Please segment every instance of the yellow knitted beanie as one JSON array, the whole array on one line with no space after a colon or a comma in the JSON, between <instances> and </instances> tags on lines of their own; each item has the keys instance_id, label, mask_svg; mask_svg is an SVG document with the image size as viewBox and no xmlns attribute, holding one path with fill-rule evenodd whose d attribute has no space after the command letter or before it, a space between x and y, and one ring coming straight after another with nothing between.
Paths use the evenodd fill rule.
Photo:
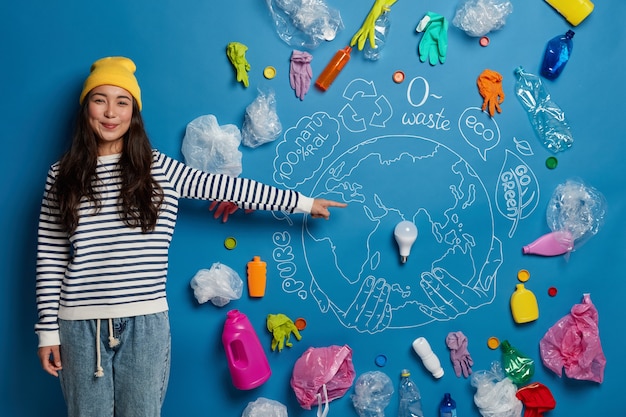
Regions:
<instances>
[{"instance_id":1,"label":"yellow knitted beanie","mask_svg":"<svg viewBox=\"0 0 626 417\"><path fill-rule=\"evenodd\" d=\"M85 81L79 102L82 104L88 93L94 88L103 85L113 85L127 90L134 98L137 102L140 111L142 107L140 88L135 75L136 66L134 62L128 58L124 57L106 57L100 59L93 63L90 70L90 74Z\"/></svg>"}]
</instances>

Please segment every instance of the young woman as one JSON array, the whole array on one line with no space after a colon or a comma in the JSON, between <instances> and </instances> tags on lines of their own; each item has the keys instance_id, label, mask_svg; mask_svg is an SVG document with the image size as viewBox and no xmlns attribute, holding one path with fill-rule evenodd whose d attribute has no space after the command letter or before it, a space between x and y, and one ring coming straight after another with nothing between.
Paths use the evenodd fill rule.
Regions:
<instances>
[{"instance_id":1,"label":"young woman","mask_svg":"<svg viewBox=\"0 0 626 417\"><path fill-rule=\"evenodd\" d=\"M35 327L39 340L38 356L45 371L59 377L70 417L111 416L159 416L169 376L170 335L165 288L169 248L177 217L179 198L203 199L234 204L245 209L262 210L282 210L295 213L309 213L312 217L329 219L329 207L345 207L344 203L307 197L295 191L283 190L248 179L206 173L189 167L151 148L140 113L142 106L140 88L135 77L135 64L126 57L107 57L94 62L80 97L80 109L71 147L49 170L42 204L38 234L37 279L36 290L39 320Z\"/></svg>"}]
</instances>

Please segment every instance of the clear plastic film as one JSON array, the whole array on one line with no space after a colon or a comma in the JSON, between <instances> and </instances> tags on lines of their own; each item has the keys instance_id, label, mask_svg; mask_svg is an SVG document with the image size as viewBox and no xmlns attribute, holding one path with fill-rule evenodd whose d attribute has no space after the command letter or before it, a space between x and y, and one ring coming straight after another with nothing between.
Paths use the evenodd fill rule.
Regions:
<instances>
[{"instance_id":1,"label":"clear plastic film","mask_svg":"<svg viewBox=\"0 0 626 417\"><path fill-rule=\"evenodd\" d=\"M182 151L185 162L188 166L207 172L235 176L241 175L242 170L242 154L238 148L242 140L239 128L231 124L220 126L214 115L204 115L193 120L187 126L182 145Z\"/></svg>"},{"instance_id":2,"label":"clear plastic film","mask_svg":"<svg viewBox=\"0 0 626 417\"><path fill-rule=\"evenodd\" d=\"M599 191L577 179L570 179L556 187L548 204L546 215L548 226L554 231L565 231L571 233L574 249L578 248L591 237L597 234L604 222L607 206L606 199Z\"/></svg>"},{"instance_id":3,"label":"clear plastic film","mask_svg":"<svg viewBox=\"0 0 626 417\"><path fill-rule=\"evenodd\" d=\"M476 392L474 396L474 401L479 410L480 414L484 417L521 417L523 403L516 396L517 388L510 379L506 377L499 361L492 362L490 370L481 370L473 373L471 377L471 385L476 388Z\"/></svg>"},{"instance_id":4,"label":"clear plastic film","mask_svg":"<svg viewBox=\"0 0 626 417\"><path fill-rule=\"evenodd\" d=\"M332 41L340 30L344 28L342 19L338 10L331 8L322 0L265 0L280 38L289 45L294 47L315 48L323 41Z\"/></svg>"},{"instance_id":5,"label":"clear plastic film","mask_svg":"<svg viewBox=\"0 0 626 417\"><path fill-rule=\"evenodd\" d=\"M276 109L275 93L271 90L265 91L259 90L257 97L246 109L242 131L242 144L251 148L255 148L265 143L273 141L279 136L282 131L282 125L277 114Z\"/></svg>"},{"instance_id":6,"label":"clear plastic film","mask_svg":"<svg viewBox=\"0 0 626 417\"><path fill-rule=\"evenodd\" d=\"M287 407L283 404L274 400L260 397L253 402L249 402L242 414L242 417L288 417Z\"/></svg>"},{"instance_id":7,"label":"clear plastic film","mask_svg":"<svg viewBox=\"0 0 626 417\"><path fill-rule=\"evenodd\" d=\"M354 393L351 397L355 409L360 417L385 417L384 409L387 407L394 392L392 380L384 373L379 371L370 371L359 376L355 382Z\"/></svg>"},{"instance_id":8,"label":"clear plastic film","mask_svg":"<svg viewBox=\"0 0 626 417\"><path fill-rule=\"evenodd\" d=\"M191 280L190 285L194 291L194 295L199 303L202 304L210 300L215 306L222 307L232 300L238 299L241 297L243 289L243 282L239 275L231 268L216 261L209 270L205 269L200 269Z\"/></svg>"},{"instance_id":9,"label":"clear plastic film","mask_svg":"<svg viewBox=\"0 0 626 417\"><path fill-rule=\"evenodd\" d=\"M492 31L497 30L504 26L507 16L514 10L511 1L505 0L461 0L458 6L454 17L452 21L453 25L466 32L469 36L478 37L483 36Z\"/></svg>"}]
</instances>

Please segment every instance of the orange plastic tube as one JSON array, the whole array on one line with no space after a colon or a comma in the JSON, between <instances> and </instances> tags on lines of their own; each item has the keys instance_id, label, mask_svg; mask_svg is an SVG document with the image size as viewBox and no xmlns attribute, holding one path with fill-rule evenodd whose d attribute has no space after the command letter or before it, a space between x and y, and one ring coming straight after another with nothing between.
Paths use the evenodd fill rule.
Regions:
<instances>
[{"instance_id":1,"label":"orange plastic tube","mask_svg":"<svg viewBox=\"0 0 626 417\"><path fill-rule=\"evenodd\" d=\"M347 45L345 48L338 51L337 52L318 77L315 83L316 86L323 91L326 91L334 81L350 59L351 47Z\"/></svg>"},{"instance_id":2,"label":"orange plastic tube","mask_svg":"<svg viewBox=\"0 0 626 417\"><path fill-rule=\"evenodd\" d=\"M263 297L265 293L266 285L266 262L260 260L260 256L254 256L252 261L248 262L247 266L248 284L249 297Z\"/></svg>"}]
</instances>

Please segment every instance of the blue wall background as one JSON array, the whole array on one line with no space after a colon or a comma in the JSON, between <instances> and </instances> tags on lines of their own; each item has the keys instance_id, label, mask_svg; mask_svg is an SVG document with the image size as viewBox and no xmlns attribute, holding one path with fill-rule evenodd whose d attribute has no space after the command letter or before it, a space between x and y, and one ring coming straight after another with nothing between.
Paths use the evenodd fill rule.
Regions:
<instances>
[{"instance_id":1,"label":"blue wall background","mask_svg":"<svg viewBox=\"0 0 626 417\"><path fill-rule=\"evenodd\" d=\"M102 56L124 55L136 60L143 96L145 121L155 148L182 160L180 149L186 125L200 115L214 114L220 123L241 126L245 109L257 96L259 88L272 88L284 133L274 142L254 149L242 147L244 176L318 195L350 200L349 210L335 210L329 222L266 213L234 214L226 224L214 220L204 204L184 202L171 250L169 293L173 338L173 366L163 416L240 415L248 402L264 396L286 404L292 417L314 414L299 407L288 383L294 362L310 346L350 345L357 375L378 369L390 375L397 390L400 369L409 368L420 389L426 416L434 416L443 392L452 392L462 416L478 415L469 380L455 377L444 341L448 332L460 330L467 336L475 370L486 370L501 354L486 347L488 336L506 339L536 361L534 381L548 385L558 404L551 417L621 413L624 365L621 360L625 340L619 307L624 291L624 167L623 112L626 3L616 0L596 2L596 10L575 31L573 56L559 80L545 84L568 117L575 140L573 148L558 155L559 167L549 171L544 164L550 153L542 147L513 91L515 67L538 73L546 41L572 27L544 1L516 1L503 29L491 34L488 48L450 24L448 59L444 65L431 66L418 61L416 25L428 10L452 19L457 1L397 1L391 11L392 29L380 61L365 61L359 51L325 94L312 88L303 102L296 98L288 83L289 58L293 49L278 38L264 1L236 0L225 3L202 1L113 1L97 3L70 0L62 2L4 2L0 7L2 99L0 114L3 130L1 222L5 237L1 258L1 355L5 361L0 387L3 416L62 416L66 412L57 380L41 371L36 357L34 279L37 215L47 169L67 147L81 86L91 63ZM600 232L565 259L522 256L520 247L549 231L544 214L554 187L576 177L602 192L608 201L606 222ZM579 301L588 292L600 313L600 333L607 365L603 384L559 378L541 364L538 342L546 331ZM445 296L442 287L420 291L420 273L430 269L439 255L427 222L445 222L451 161L463 160L474 170L478 195L474 209L453 226L477 239L471 260L458 251L439 262L466 287L458 297L443 310L435 310ZM230 382L220 338L226 312L235 307L248 315L266 349L273 373L268 383L252 391L237 391ZM268 289L264 299L242 297L223 308L197 303L188 283L197 271L220 261L245 276L246 263L256 254L268 262ZM334 1L327 3L341 12L345 28L334 40L311 51L314 80L337 50L346 46L371 8L370 1ZM368 304L353 304L368 273L395 292L385 301L395 314L388 324L364 320ZM271 336L263 330L269 313L307 318L302 340L279 353L269 351ZM537 321L517 326L510 317L509 300L522 267L532 274L526 286L536 294L541 314ZM476 77L486 68L502 73L506 99L492 123L476 109L483 103L476 87ZM516 221L507 211L500 175L520 165L530 176L527 205ZM286 152L308 120L328 122L314 132L329 139L292 166L293 174L282 177ZM408 263L400 267L391 229L402 216L415 219L421 231ZM445 368L445 377L433 380L409 346L417 336L426 336ZM224 49L232 40L248 45L250 88L237 83ZM424 153L437 144L443 159L392 168L366 157ZM339 167L355 167L363 156L370 164L355 170L349 181L364 187L359 199L336 184ZM489 264L488 249L501 242L501 261L491 284L471 268ZM330 415L357 415L350 400L350 393L331 404ZM498 138L485 140L465 127L473 116ZM405 122L430 115L450 123L433 126ZM412 311L396 297L401 290L425 308ZM477 280L489 289L478 301L467 294ZM314 241L311 236L332 238L336 252ZM268 81L261 73L266 65L277 67L277 77ZM237 237L238 247L230 252L222 244L227 236ZM396 85L390 78L395 70L405 71L406 82ZM378 368L373 362L378 353L388 356L386 367ZM395 393L385 415L396 415L398 397ZM380 206L368 199L375 195L387 197ZM555 298L546 294L549 287L559 289ZM424 206L438 218L426 219Z\"/></svg>"}]
</instances>

